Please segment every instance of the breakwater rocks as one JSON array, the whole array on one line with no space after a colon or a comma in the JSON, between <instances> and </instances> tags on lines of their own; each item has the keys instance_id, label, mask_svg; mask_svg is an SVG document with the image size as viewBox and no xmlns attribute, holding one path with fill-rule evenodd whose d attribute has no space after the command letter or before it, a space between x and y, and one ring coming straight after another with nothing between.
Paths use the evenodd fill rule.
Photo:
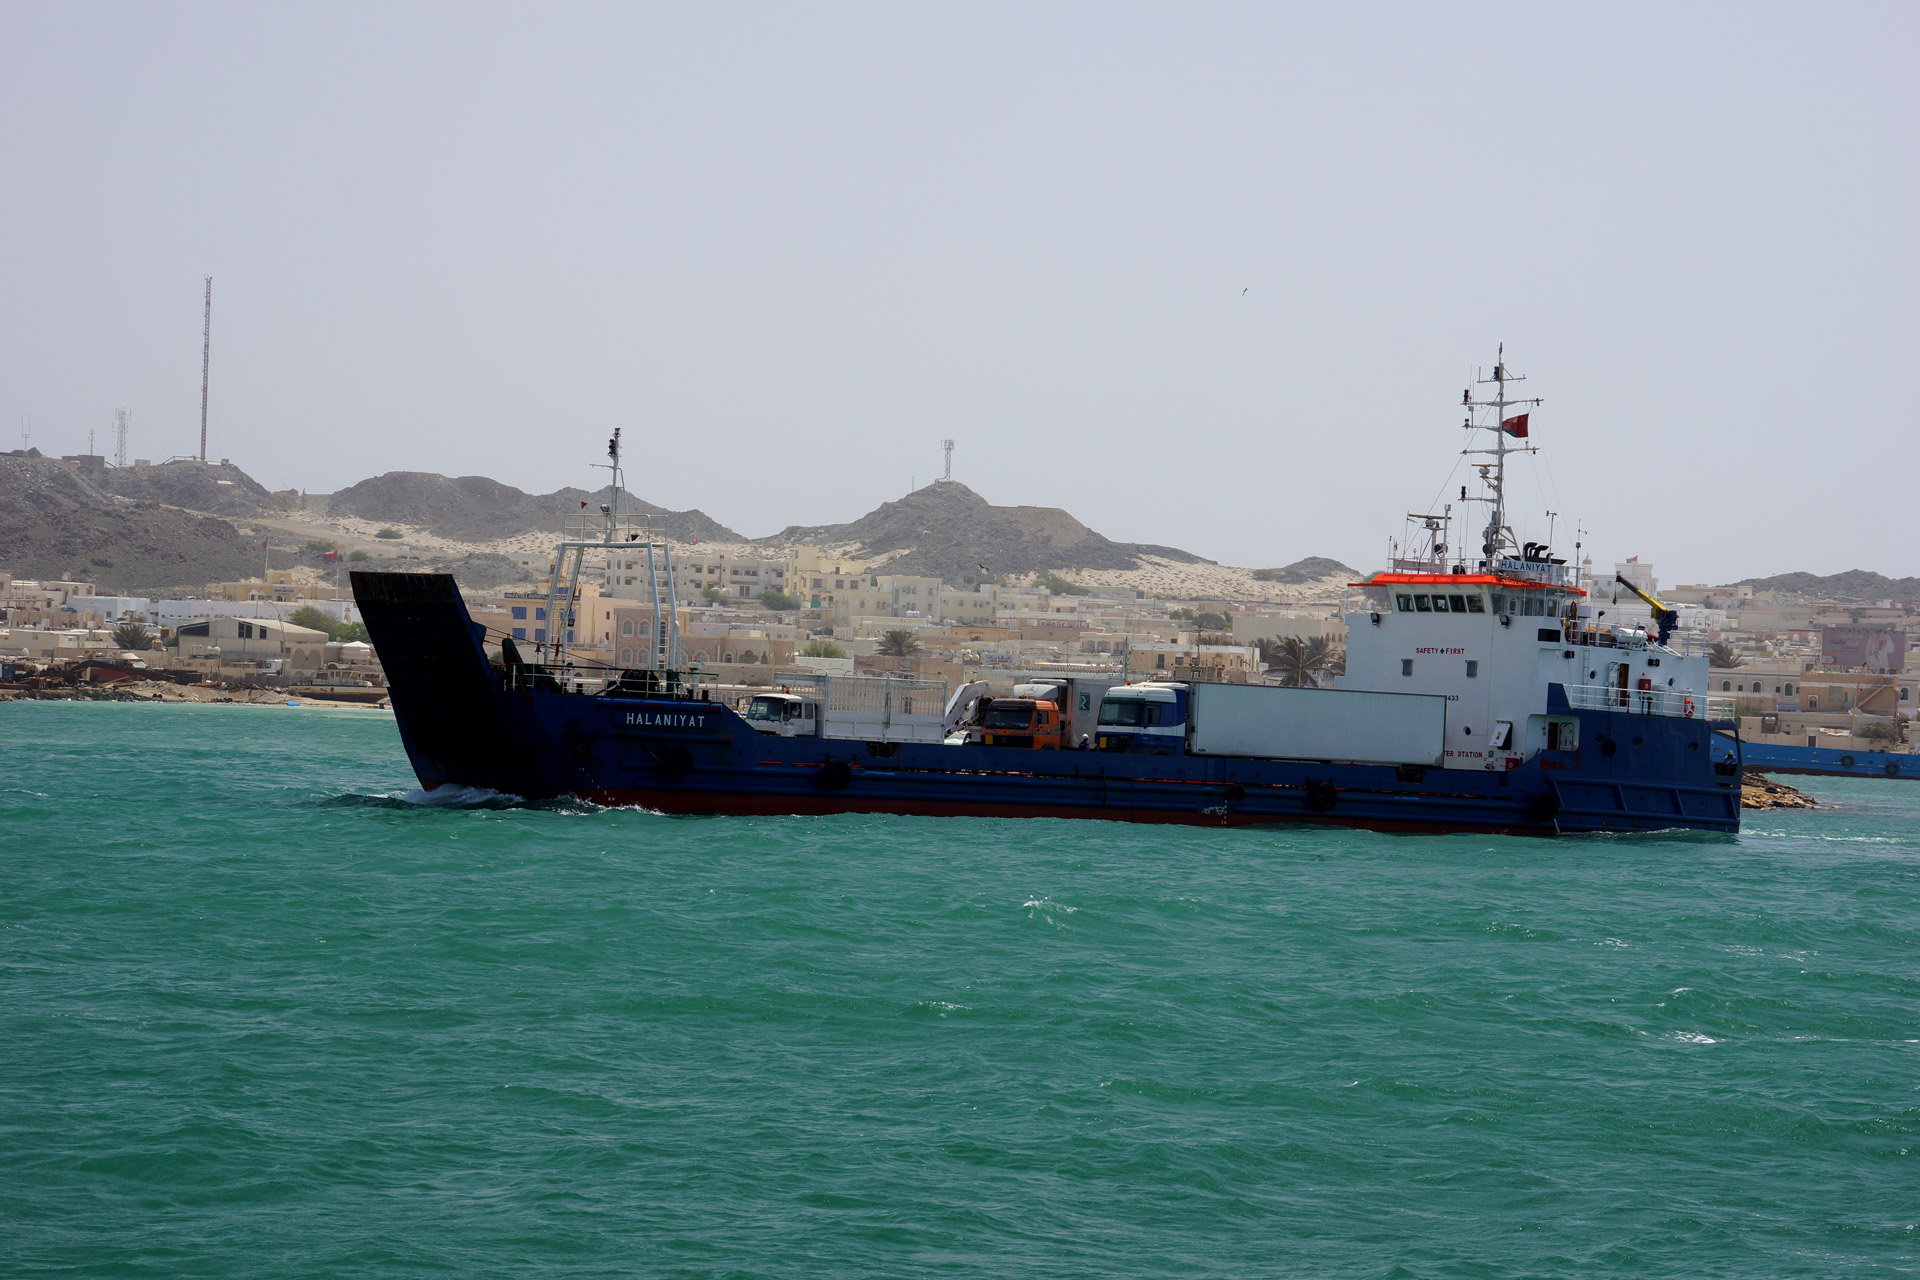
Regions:
<instances>
[{"instance_id":1,"label":"breakwater rocks","mask_svg":"<svg viewBox=\"0 0 1920 1280\"><path fill-rule=\"evenodd\" d=\"M1818 808L1818 804L1814 799L1792 787L1774 781L1759 773L1748 771L1742 775L1742 808L1756 810L1799 808Z\"/></svg>"}]
</instances>

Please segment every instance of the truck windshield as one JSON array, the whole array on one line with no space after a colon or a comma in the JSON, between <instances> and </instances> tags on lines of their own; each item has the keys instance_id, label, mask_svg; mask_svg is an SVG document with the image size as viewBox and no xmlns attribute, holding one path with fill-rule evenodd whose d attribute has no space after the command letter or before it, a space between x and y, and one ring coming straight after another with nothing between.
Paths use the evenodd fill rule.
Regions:
<instances>
[{"instance_id":1,"label":"truck windshield","mask_svg":"<svg viewBox=\"0 0 1920 1280\"><path fill-rule=\"evenodd\" d=\"M747 720L760 720L777 721L781 719L783 700L764 697L756 697L751 702L745 716Z\"/></svg>"},{"instance_id":2,"label":"truck windshield","mask_svg":"<svg viewBox=\"0 0 1920 1280\"><path fill-rule=\"evenodd\" d=\"M1102 701L1098 724L1105 725L1131 726L1141 724L1145 700L1135 698L1121 699L1109 698Z\"/></svg>"},{"instance_id":3,"label":"truck windshield","mask_svg":"<svg viewBox=\"0 0 1920 1280\"><path fill-rule=\"evenodd\" d=\"M1014 706L1001 708L997 707L989 709L984 724L987 729L1025 729L1031 726L1032 718L1032 710L1025 707Z\"/></svg>"}]
</instances>

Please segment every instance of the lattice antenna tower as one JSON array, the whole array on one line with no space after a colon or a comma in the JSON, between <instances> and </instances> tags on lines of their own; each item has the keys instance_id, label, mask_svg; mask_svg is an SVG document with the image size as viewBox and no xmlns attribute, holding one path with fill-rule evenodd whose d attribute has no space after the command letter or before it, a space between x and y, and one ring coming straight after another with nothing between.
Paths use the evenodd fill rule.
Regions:
<instances>
[{"instance_id":1,"label":"lattice antenna tower","mask_svg":"<svg viewBox=\"0 0 1920 1280\"><path fill-rule=\"evenodd\" d=\"M115 466L124 468L127 464L126 446L129 421L129 413L125 408L115 410L114 421L115 449Z\"/></svg>"},{"instance_id":2,"label":"lattice antenna tower","mask_svg":"<svg viewBox=\"0 0 1920 1280\"><path fill-rule=\"evenodd\" d=\"M951 464L955 441L950 438L942 440L942 446L944 454L944 471L940 481L949 483L952 479L952 469Z\"/></svg>"},{"instance_id":3,"label":"lattice antenna tower","mask_svg":"<svg viewBox=\"0 0 1920 1280\"><path fill-rule=\"evenodd\" d=\"M199 450L199 460L204 463L207 457L207 431L210 352L211 296L212 276L204 277L205 291L205 304L203 335L203 372L201 416Z\"/></svg>"}]
</instances>

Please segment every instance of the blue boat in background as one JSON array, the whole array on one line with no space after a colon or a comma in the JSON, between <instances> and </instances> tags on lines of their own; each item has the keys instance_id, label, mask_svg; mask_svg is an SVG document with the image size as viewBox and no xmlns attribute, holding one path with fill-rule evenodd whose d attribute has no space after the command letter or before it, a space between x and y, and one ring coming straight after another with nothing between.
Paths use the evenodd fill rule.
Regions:
<instances>
[{"instance_id":1,"label":"blue boat in background","mask_svg":"<svg viewBox=\"0 0 1920 1280\"><path fill-rule=\"evenodd\" d=\"M1911 747L1904 751L1871 751L1762 743L1747 741L1741 744L1743 768L1760 772L1849 777L1920 780L1920 754Z\"/></svg>"}]
</instances>

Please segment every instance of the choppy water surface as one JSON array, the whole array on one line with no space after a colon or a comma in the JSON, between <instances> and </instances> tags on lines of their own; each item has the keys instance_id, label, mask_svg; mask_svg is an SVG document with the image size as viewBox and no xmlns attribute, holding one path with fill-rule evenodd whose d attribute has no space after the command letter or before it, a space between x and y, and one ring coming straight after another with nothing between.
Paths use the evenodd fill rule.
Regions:
<instances>
[{"instance_id":1,"label":"choppy water surface","mask_svg":"<svg viewBox=\"0 0 1920 1280\"><path fill-rule=\"evenodd\" d=\"M1742 835L1541 840L1395 837L1334 830L1199 831L1088 823L890 818L681 819L568 805L421 802L387 717L311 710L44 703L0 705L0 1268L10 1276L765 1275L1838 1276L1920 1268L1920 784L1808 781L1835 810L1751 816Z\"/></svg>"}]
</instances>

